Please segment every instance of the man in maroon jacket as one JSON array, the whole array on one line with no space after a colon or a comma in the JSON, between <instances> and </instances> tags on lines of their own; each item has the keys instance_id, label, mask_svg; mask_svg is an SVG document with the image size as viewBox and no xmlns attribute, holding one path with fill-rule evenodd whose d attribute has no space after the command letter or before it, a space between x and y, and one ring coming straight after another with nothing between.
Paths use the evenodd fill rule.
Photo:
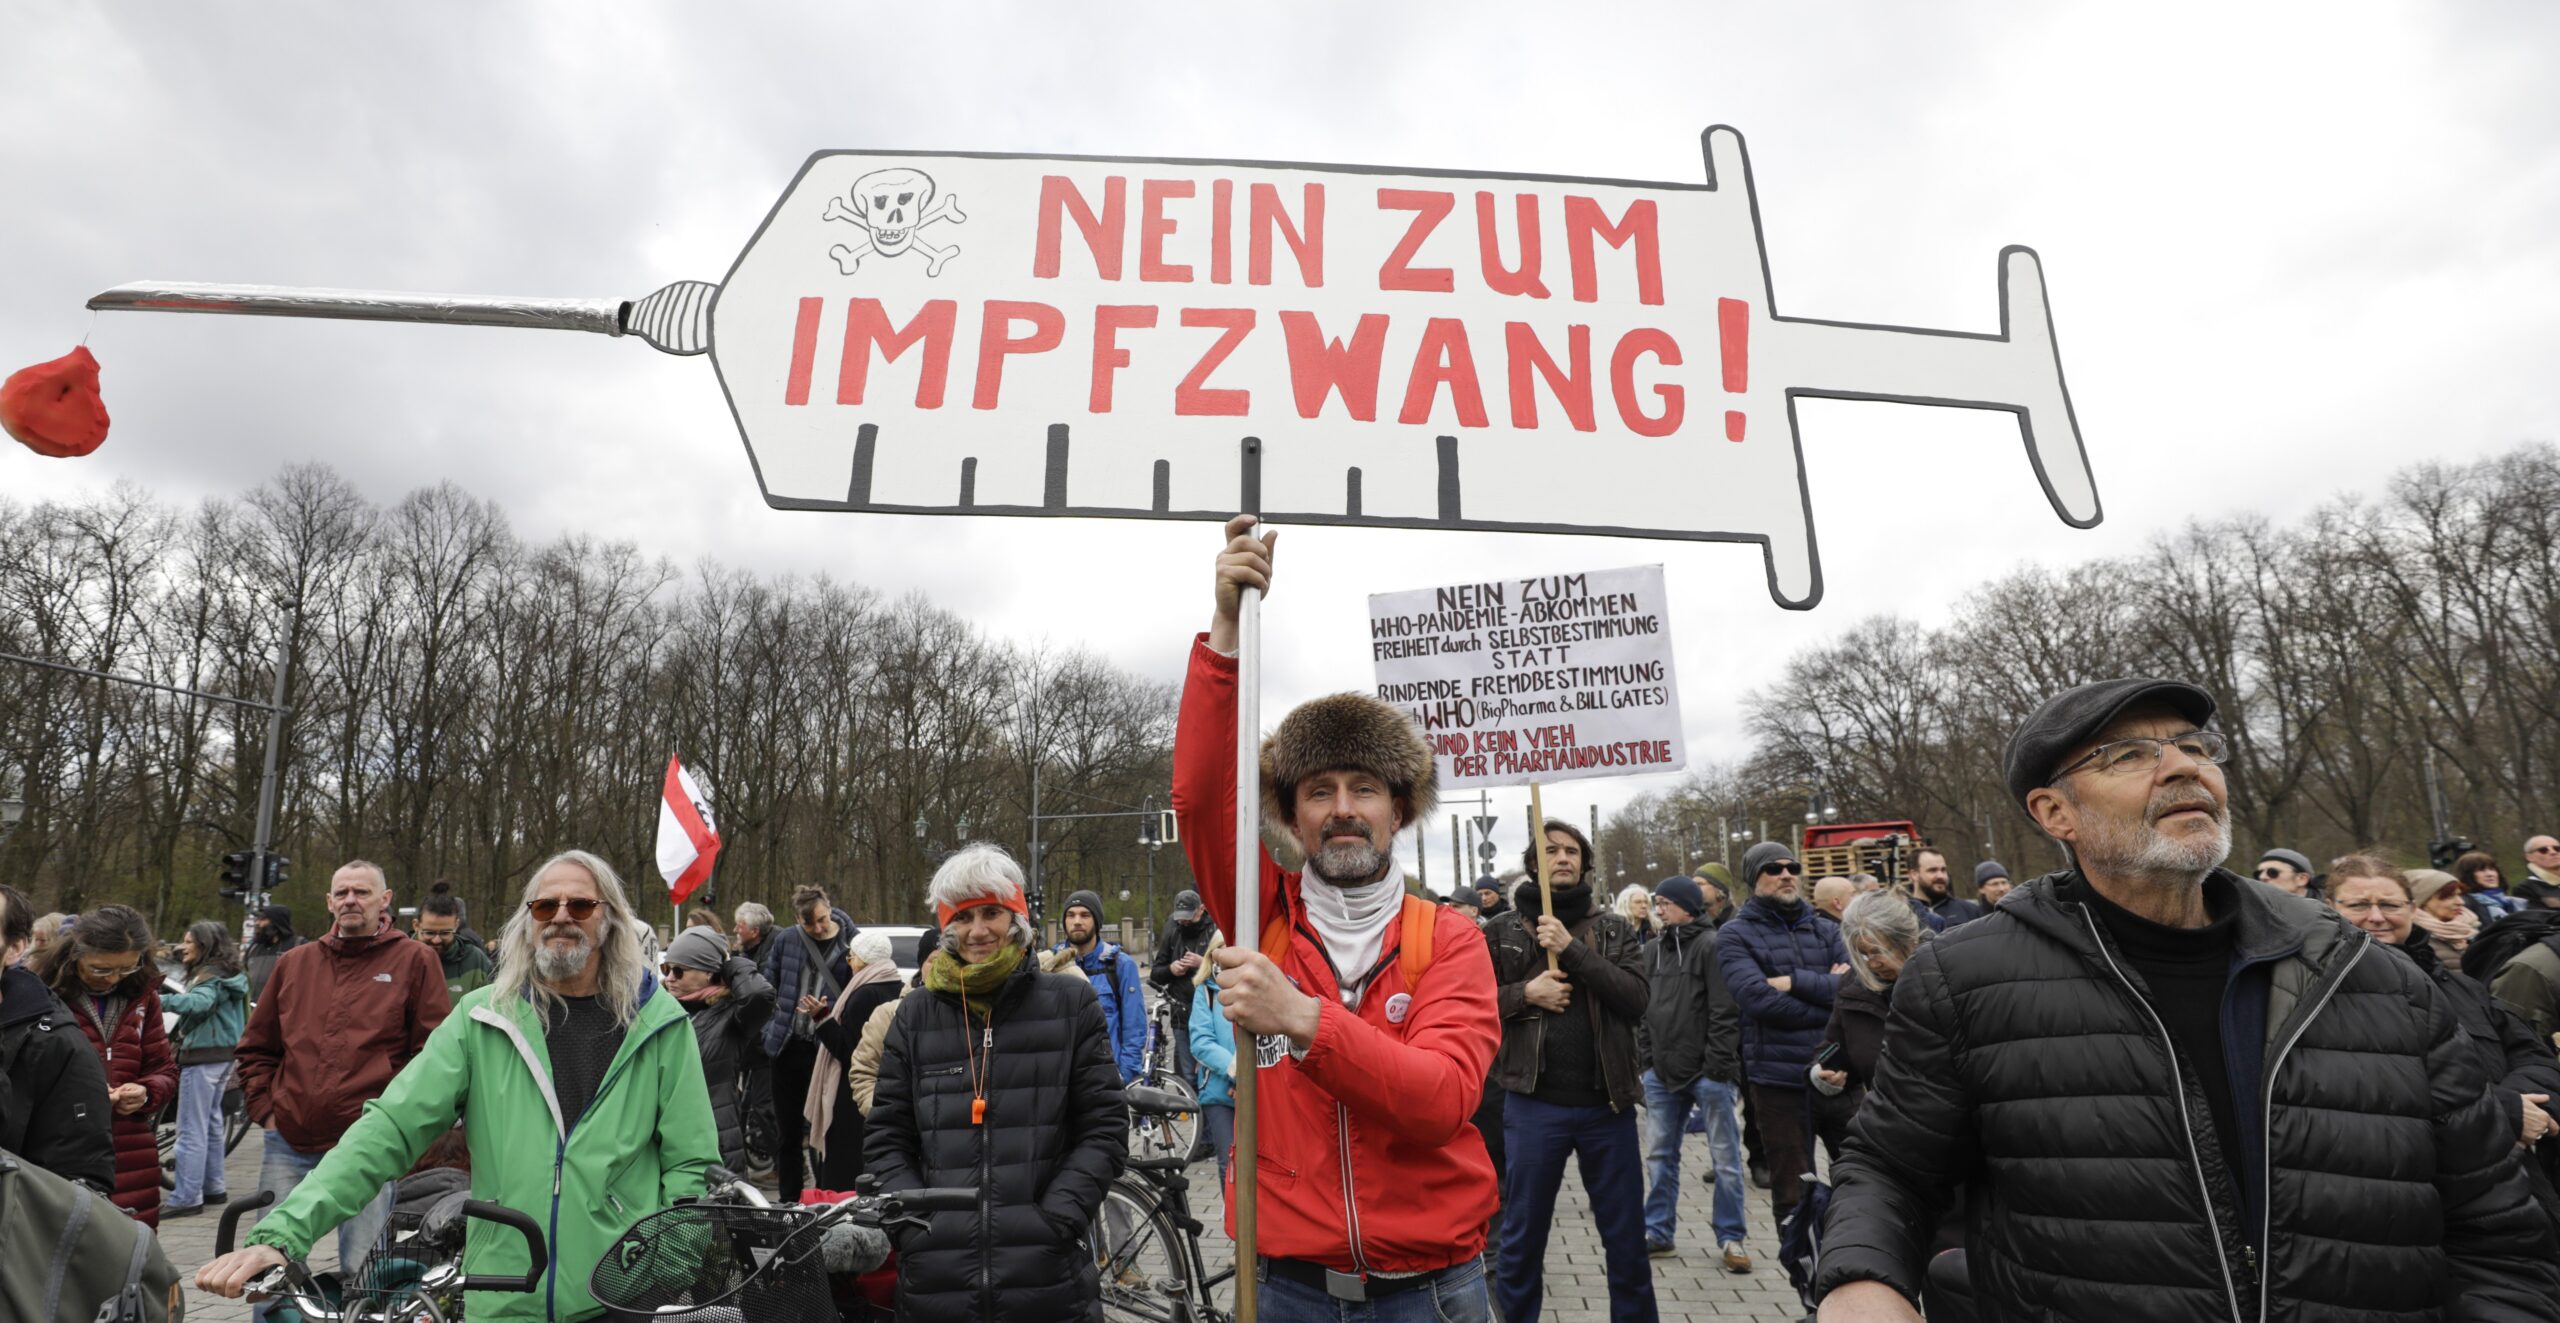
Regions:
<instances>
[{"instance_id":1,"label":"man in maroon jacket","mask_svg":"<svg viewBox=\"0 0 2560 1323\"><path fill-rule=\"evenodd\" d=\"M392 891L380 866L356 859L336 870L327 896L333 924L326 936L283 953L252 1013L235 1058L249 1116L266 1127L259 1188L281 1196L293 1190L413 1056L451 1009L439 955L391 926ZM341 1263L354 1264L369 1250L389 1211L391 1186L385 1185L382 1198L337 1231Z\"/></svg>"}]
</instances>

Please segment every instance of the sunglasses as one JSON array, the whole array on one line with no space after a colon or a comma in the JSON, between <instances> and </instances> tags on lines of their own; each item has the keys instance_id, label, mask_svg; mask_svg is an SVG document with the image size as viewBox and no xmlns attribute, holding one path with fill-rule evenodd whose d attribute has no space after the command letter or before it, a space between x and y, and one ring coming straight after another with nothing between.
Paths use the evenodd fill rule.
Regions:
<instances>
[{"instance_id":1,"label":"sunglasses","mask_svg":"<svg viewBox=\"0 0 2560 1323\"><path fill-rule=\"evenodd\" d=\"M2286 876L2286 871L2280 867L2260 868L2255 874L2258 879L2271 881L2280 880Z\"/></svg>"},{"instance_id":2,"label":"sunglasses","mask_svg":"<svg viewBox=\"0 0 2560 1323\"><path fill-rule=\"evenodd\" d=\"M679 977L689 971L684 967L671 964L661 964L660 971L663 978L671 980Z\"/></svg>"},{"instance_id":3,"label":"sunglasses","mask_svg":"<svg viewBox=\"0 0 2560 1323\"><path fill-rule=\"evenodd\" d=\"M536 921L552 922L564 906L574 921L583 921L593 916L602 903L598 898L577 898L564 901L556 899L545 898L526 902L525 908Z\"/></svg>"},{"instance_id":4,"label":"sunglasses","mask_svg":"<svg viewBox=\"0 0 2560 1323\"><path fill-rule=\"evenodd\" d=\"M1760 876L1783 875L1800 875L1800 869L1797 864L1790 862L1766 864L1760 871Z\"/></svg>"}]
</instances>

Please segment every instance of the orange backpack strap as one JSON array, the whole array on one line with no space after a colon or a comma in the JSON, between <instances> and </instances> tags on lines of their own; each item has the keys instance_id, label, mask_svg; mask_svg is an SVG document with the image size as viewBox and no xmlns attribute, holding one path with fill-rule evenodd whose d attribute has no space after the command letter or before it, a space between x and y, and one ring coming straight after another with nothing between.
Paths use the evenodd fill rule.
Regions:
<instances>
[{"instance_id":1,"label":"orange backpack strap","mask_svg":"<svg viewBox=\"0 0 2560 1323\"><path fill-rule=\"evenodd\" d=\"M1272 918L1266 926L1262 935L1259 950L1264 956L1275 964L1285 964L1285 958L1290 941L1290 934L1287 916L1283 913Z\"/></svg>"},{"instance_id":2,"label":"orange backpack strap","mask_svg":"<svg viewBox=\"0 0 2560 1323\"><path fill-rule=\"evenodd\" d=\"M1409 992L1417 989L1422 974L1432 964L1439 907L1422 898L1408 893L1403 902L1400 962L1405 988Z\"/></svg>"}]
</instances>

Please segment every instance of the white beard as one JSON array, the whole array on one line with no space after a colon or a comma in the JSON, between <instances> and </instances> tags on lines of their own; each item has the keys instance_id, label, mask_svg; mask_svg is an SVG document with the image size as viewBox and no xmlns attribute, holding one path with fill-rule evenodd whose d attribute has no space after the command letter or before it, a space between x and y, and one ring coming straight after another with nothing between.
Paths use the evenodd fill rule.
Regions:
<instances>
[{"instance_id":1,"label":"white beard","mask_svg":"<svg viewBox=\"0 0 2560 1323\"><path fill-rule=\"evenodd\" d=\"M538 976L546 982L560 982L576 977L584 971L594 953L594 942L581 930L573 929L577 939L575 947L562 949L545 940L541 941L535 952L535 969Z\"/></svg>"}]
</instances>

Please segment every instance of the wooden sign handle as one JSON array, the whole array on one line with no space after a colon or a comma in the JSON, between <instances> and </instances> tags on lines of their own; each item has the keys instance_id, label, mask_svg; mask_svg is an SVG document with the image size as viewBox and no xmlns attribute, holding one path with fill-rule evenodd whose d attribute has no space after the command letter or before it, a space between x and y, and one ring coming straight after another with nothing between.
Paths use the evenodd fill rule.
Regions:
<instances>
[{"instance_id":1,"label":"wooden sign handle","mask_svg":"<svg viewBox=\"0 0 2560 1323\"><path fill-rule=\"evenodd\" d=\"M1543 915L1553 916L1554 912L1552 879L1545 844L1545 824L1540 787L1534 781L1530 783L1531 852L1535 861ZM1548 971L1553 972L1560 970L1558 954L1548 950L1546 956Z\"/></svg>"}]
</instances>

